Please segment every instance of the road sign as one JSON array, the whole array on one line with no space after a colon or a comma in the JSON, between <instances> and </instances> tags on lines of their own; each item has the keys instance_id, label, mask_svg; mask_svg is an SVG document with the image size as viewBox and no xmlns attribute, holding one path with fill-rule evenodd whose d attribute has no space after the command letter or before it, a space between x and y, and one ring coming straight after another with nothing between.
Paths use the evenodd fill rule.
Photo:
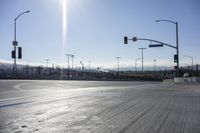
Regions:
<instances>
[{"instance_id":1,"label":"road sign","mask_svg":"<svg viewBox=\"0 0 200 133\"><path fill-rule=\"evenodd\" d=\"M149 45L149 47L163 47L163 44L152 44L154 45Z\"/></svg>"}]
</instances>

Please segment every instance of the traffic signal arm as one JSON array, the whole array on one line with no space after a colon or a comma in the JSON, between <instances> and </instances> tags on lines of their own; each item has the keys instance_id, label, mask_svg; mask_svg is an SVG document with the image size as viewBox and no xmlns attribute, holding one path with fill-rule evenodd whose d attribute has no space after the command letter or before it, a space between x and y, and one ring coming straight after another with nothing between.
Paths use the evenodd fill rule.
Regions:
<instances>
[{"instance_id":1,"label":"traffic signal arm","mask_svg":"<svg viewBox=\"0 0 200 133\"><path fill-rule=\"evenodd\" d=\"M176 47L171 45L158 41L150 39L141 38L137 38L137 40L142 40L149 41L157 43L162 44L169 47L176 49L178 48Z\"/></svg>"}]
</instances>

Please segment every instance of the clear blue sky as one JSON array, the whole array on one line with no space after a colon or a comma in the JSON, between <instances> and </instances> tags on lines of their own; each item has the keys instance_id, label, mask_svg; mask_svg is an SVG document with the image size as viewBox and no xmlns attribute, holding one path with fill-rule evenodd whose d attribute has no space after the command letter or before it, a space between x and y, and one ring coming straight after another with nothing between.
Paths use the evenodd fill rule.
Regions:
<instances>
[{"instance_id":1,"label":"clear blue sky","mask_svg":"<svg viewBox=\"0 0 200 133\"><path fill-rule=\"evenodd\" d=\"M74 54L75 56L75 64L80 65L78 61L88 62L86 61L91 60L93 65L100 65L116 67L116 56L120 56L122 66L129 66L134 65L134 60L141 56L141 51L138 50L139 47L147 47L149 43L143 41L135 42L131 42L127 45L123 45L123 36L126 35L130 37L136 36L144 38L149 38L165 42L170 44L175 45L175 25L165 22L155 23L155 19L167 19L179 22L179 39L181 59L183 65L191 63L187 58L182 58L182 55L189 55L194 57L195 63L200 63L200 14L200 0L67 0L67 40L65 48L62 46L63 40L62 31L63 27L62 20L63 22L61 0L0 0L0 60L12 61L10 53L13 48L12 44L13 36L13 30L14 18L23 11L30 10L31 12L20 17L17 21L17 39L20 45L23 49L23 59L19 62L39 63L44 64L46 58L50 58L50 62L54 62L57 64L62 64L67 62L67 58L64 56L64 52ZM162 48L148 48L144 53L145 60L147 65L153 64L153 59L156 59L158 64L163 65L174 65L173 60L173 54L175 54L175 50L167 47Z\"/></svg>"}]
</instances>

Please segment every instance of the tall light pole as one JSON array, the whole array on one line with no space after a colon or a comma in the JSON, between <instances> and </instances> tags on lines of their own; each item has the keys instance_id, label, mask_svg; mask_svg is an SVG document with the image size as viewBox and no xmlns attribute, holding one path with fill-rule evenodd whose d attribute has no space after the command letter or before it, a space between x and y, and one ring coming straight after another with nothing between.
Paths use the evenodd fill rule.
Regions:
<instances>
[{"instance_id":1,"label":"tall light pole","mask_svg":"<svg viewBox=\"0 0 200 133\"><path fill-rule=\"evenodd\" d=\"M156 59L154 59L154 72L156 72Z\"/></svg>"},{"instance_id":2,"label":"tall light pole","mask_svg":"<svg viewBox=\"0 0 200 133\"><path fill-rule=\"evenodd\" d=\"M90 67L91 61L88 61L89 65L88 63L89 67L89 71L90 71Z\"/></svg>"},{"instance_id":3,"label":"tall light pole","mask_svg":"<svg viewBox=\"0 0 200 133\"><path fill-rule=\"evenodd\" d=\"M140 48L138 49L142 51L142 73L144 70L144 66L143 68L144 63L143 52L143 50L147 49L145 48Z\"/></svg>"},{"instance_id":4,"label":"tall light pole","mask_svg":"<svg viewBox=\"0 0 200 133\"><path fill-rule=\"evenodd\" d=\"M31 12L30 11L26 11L24 12L23 12L17 16L14 20L14 42L13 40L14 51L11 52L13 52L12 55L13 59L14 57L13 71L14 75L17 71L17 67L16 58L16 49L18 44L17 40L16 36L17 37L16 33L17 29L17 24L16 26L17 22L16 24L18 18L24 14L27 13Z\"/></svg>"},{"instance_id":5,"label":"tall light pole","mask_svg":"<svg viewBox=\"0 0 200 133\"><path fill-rule=\"evenodd\" d=\"M116 57L118 65L118 76L119 74L119 61L121 57Z\"/></svg>"},{"instance_id":6,"label":"tall light pole","mask_svg":"<svg viewBox=\"0 0 200 133\"><path fill-rule=\"evenodd\" d=\"M71 54L66 54L66 55L68 59L68 71L70 67L69 60L69 56L70 58Z\"/></svg>"},{"instance_id":7,"label":"tall light pole","mask_svg":"<svg viewBox=\"0 0 200 133\"><path fill-rule=\"evenodd\" d=\"M48 69L48 65L49 59L46 59L47 67Z\"/></svg>"},{"instance_id":8,"label":"tall light pole","mask_svg":"<svg viewBox=\"0 0 200 133\"><path fill-rule=\"evenodd\" d=\"M82 61L80 61L80 63L82 66L82 70L84 70L84 65Z\"/></svg>"},{"instance_id":9,"label":"tall light pole","mask_svg":"<svg viewBox=\"0 0 200 133\"><path fill-rule=\"evenodd\" d=\"M191 60L192 70L193 68L193 57L188 55L184 55L184 57L190 58Z\"/></svg>"},{"instance_id":10,"label":"tall light pole","mask_svg":"<svg viewBox=\"0 0 200 133\"><path fill-rule=\"evenodd\" d=\"M141 59L142 58L136 58L135 61L135 72L137 72L137 61Z\"/></svg>"},{"instance_id":11,"label":"tall light pole","mask_svg":"<svg viewBox=\"0 0 200 133\"><path fill-rule=\"evenodd\" d=\"M71 55L72 61L72 70L74 67L74 59L75 55Z\"/></svg>"},{"instance_id":12,"label":"tall light pole","mask_svg":"<svg viewBox=\"0 0 200 133\"><path fill-rule=\"evenodd\" d=\"M154 22L159 22L164 21L172 23L176 25L176 54L175 58L177 58L175 60L177 64L177 70L176 68L177 72L177 77L179 77L179 46L178 33L178 22L176 22L169 20L157 20Z\"/></svg>"}]
</instances>

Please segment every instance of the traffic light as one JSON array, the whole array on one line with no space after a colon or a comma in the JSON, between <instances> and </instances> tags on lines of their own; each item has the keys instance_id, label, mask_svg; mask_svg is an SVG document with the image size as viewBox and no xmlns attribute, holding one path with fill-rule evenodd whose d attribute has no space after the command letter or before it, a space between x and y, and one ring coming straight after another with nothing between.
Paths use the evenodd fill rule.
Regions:
<instances>
[{"instance_id":1,"label":"traffic light","mask_svg":"<svg viewBox=\"0 0 200 133\"><path fill-rule=\"evenodd\" d=\"M132 39L135 43L137 41L137 37L133 37Z\"/></svg>"},{"instance_id":2,"label":"traffic light","mask_svg":"<svg viewBox=\"0 0 200 133\"><path fill-rule=\"evenodd\" d=\"M18 59L22 59L22 47L18 47Z\"/></svg>"},{"instance_id":3,"label":"traffic light","mask_svg":"<svg viewBox=\"0 0 200 133\"><path fill-rule=\"evenodd\" d=\"M11 56L12 58L16 58L16 52L13 50L12 49Z\"/></svg>"},{"instance_id":4,"label":"traffic light","mask_svg":"<svg viewBox=\"0 0 200 133\"><path fill-rule=\"evenodd\" d=\"M128 44L128 37L126 36L124 36L124 44Z\"/></svg>"},{"instance_id":5,"label":"traffic light","mask_svg":"<svg viewBox=\"0 0 200 133\"><path fill-rule=\"evenodd\" d=\"M17 46L18 44L18 42L17 41L13 41L13 46Z\"/></svg>"},{"instance_id":6,"label":"traffic light","mask_svg":"<svg viewBox=\"0 0 200 133\"><path fill-rule=\"evenodd\" d=\"M174 56L174 61L175 63L178 62L178 58L177 54L175 55Z\"/></svg>"}]
</instances>

